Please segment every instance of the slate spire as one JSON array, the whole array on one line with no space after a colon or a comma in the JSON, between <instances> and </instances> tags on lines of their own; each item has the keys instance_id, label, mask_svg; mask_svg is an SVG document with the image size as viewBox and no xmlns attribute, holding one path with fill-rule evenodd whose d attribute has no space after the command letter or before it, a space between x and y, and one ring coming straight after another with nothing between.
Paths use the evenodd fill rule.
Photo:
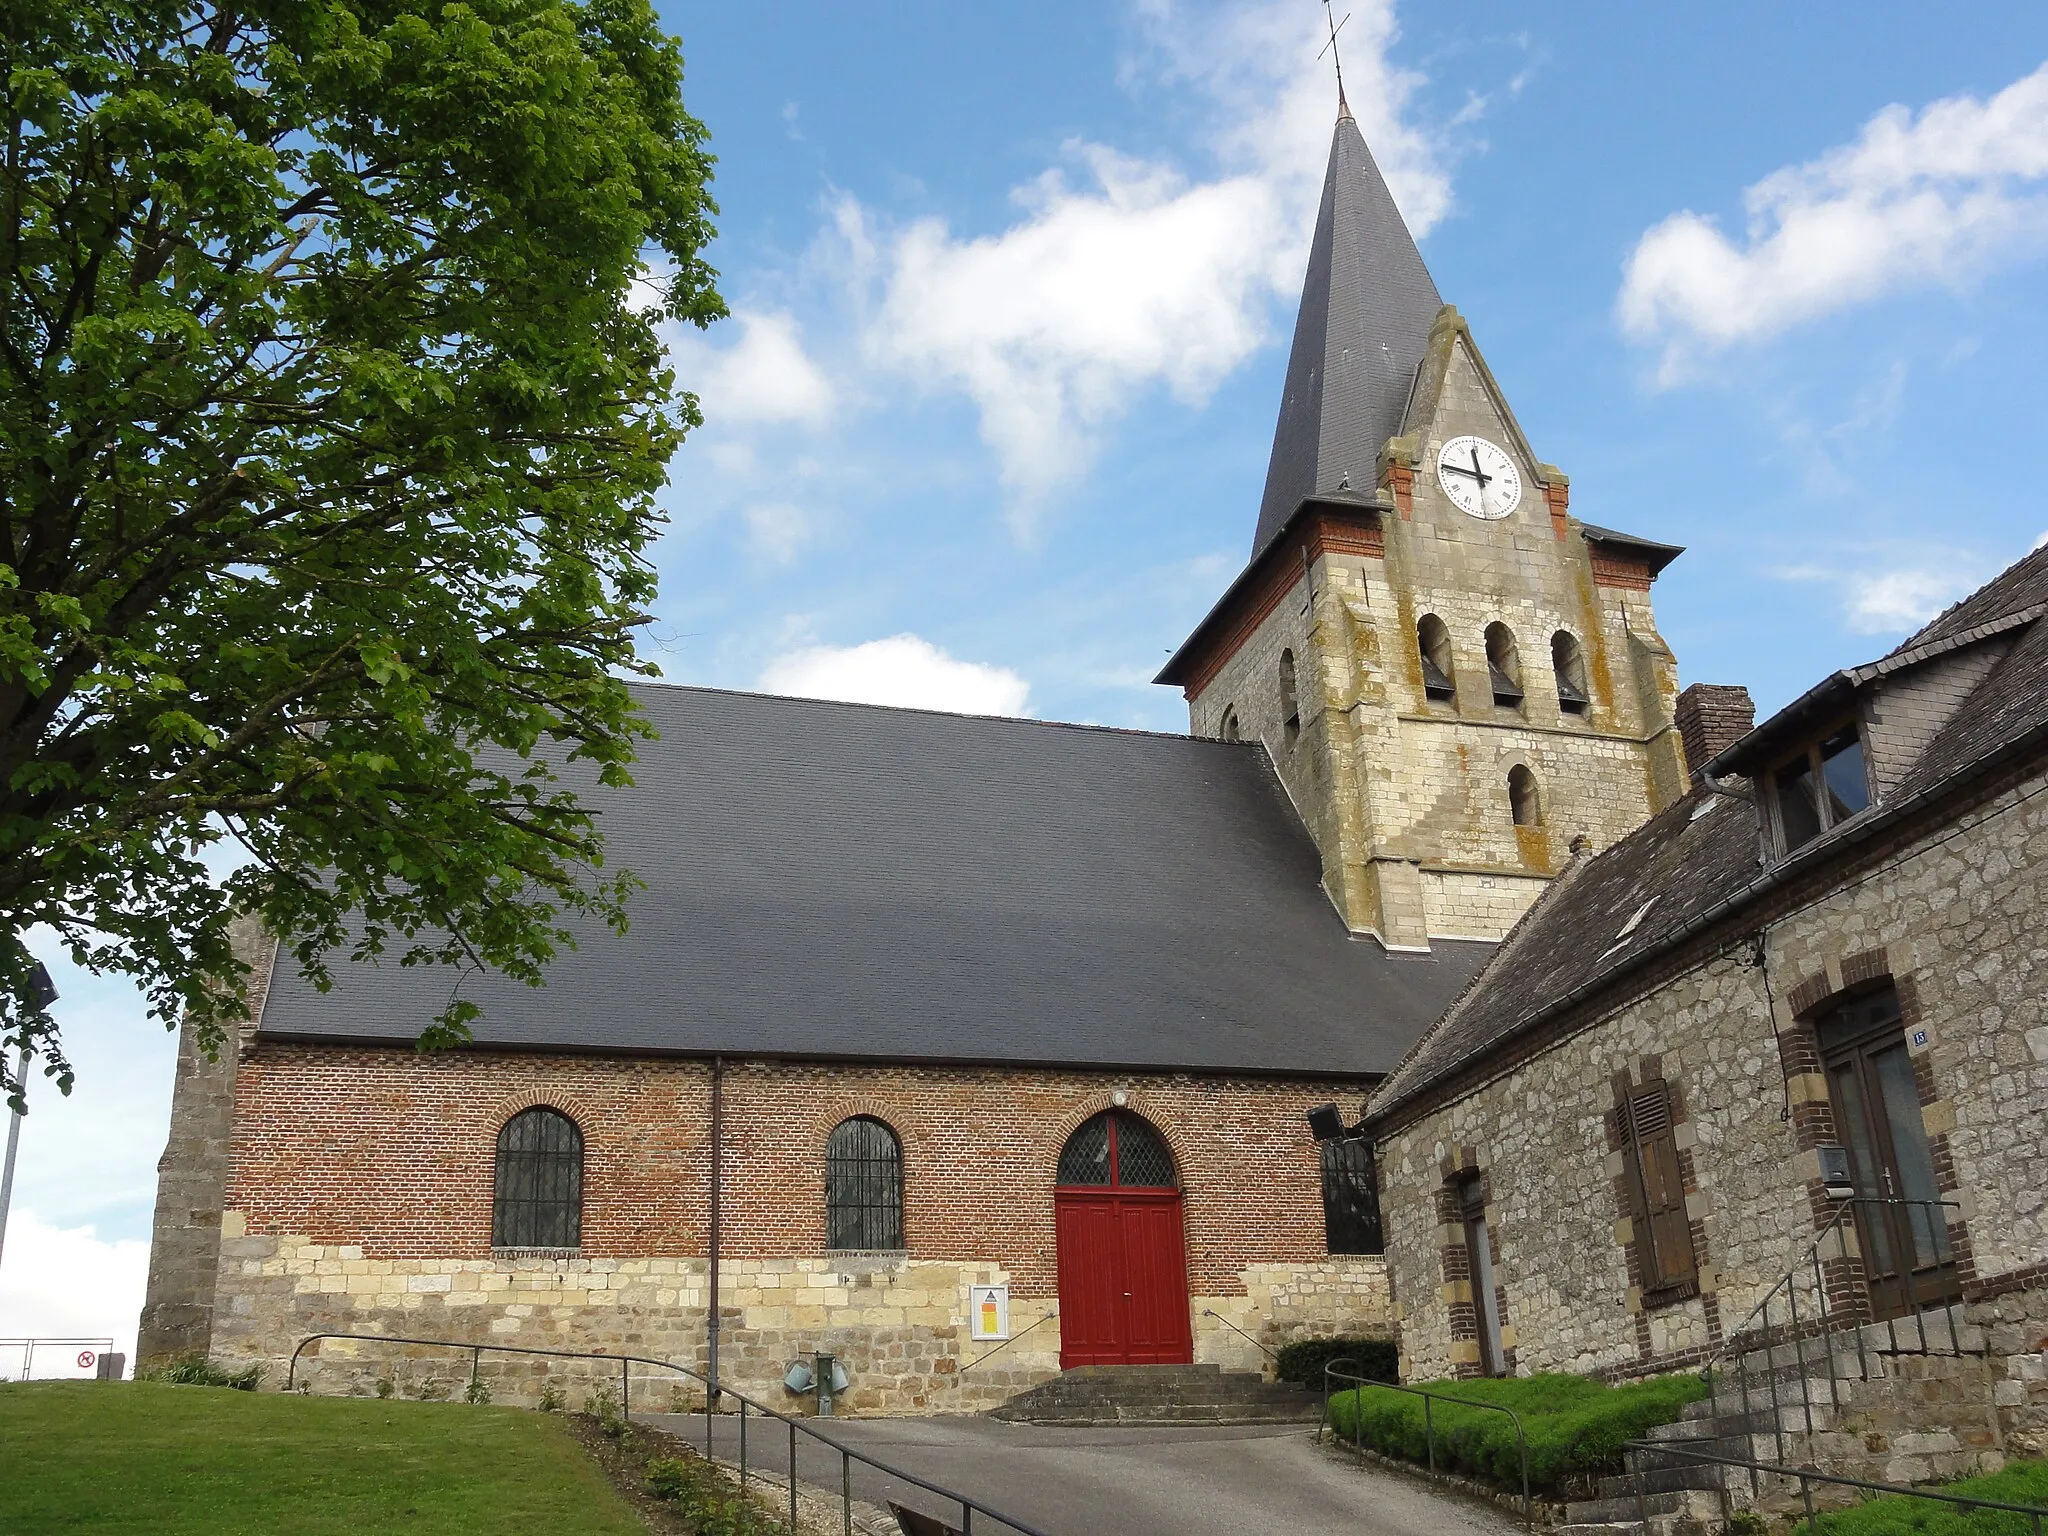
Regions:
<instances>
[{"instance_id":1,"label":"slate spire","mask_svg":"<svg viewBox=\"0 0 2048 1536\"><path fill-rule=\"evenodd\" d=\"M1395 435L1442 299L1341 94L1339 114L1308 264L1253 549L1256 558L1307 496L1348 484L1352 490L1369 495L1376 484L1377 455L1389 437Z\"/></svg>"}]
</instances>

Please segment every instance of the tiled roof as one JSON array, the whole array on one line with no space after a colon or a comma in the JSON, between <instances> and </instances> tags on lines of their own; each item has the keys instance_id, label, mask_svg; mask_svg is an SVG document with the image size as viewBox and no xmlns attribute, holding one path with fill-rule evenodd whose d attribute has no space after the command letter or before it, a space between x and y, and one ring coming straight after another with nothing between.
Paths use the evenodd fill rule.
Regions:
<instances>
[{"instance_id":1,"label":"tiled roof","mask_svg":"<svg viewBox=\"0 0 2048 1536\"><path fill-rule=\"evenodd\" d=\"M630 902L626 935L572 920L581 946L558 957L542 990L487 976L466 979L461 994L482 1005L478 1042L517 1047L855 1059L1049 1064L1339 1075L1384 1074L1478 968L1491 944L1440 943L1433 955L1392 954L1348 934L1320 887L1320 858L1258 745L677 687L635 689L660 739L643 745L631 790L591 792L613 858L648 883ZM409 1042L447 1003L454 978L445 968L339 963L326 995L281 966L260 1022L268 1037Z\"/></svg>"}]
</instances>

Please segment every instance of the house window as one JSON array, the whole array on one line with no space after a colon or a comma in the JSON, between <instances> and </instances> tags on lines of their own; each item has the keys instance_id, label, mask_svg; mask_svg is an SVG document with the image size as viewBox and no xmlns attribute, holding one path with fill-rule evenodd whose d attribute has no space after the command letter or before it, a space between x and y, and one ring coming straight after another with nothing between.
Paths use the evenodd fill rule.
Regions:
<instances>
[{"instance_id":1,"label":"house window","mask_svg":"<svg viewBox=\"0 0 2048 1536\"><path fill-rule=\"evenodd\" d=\"M1360 1138L1342 1138L1319 1143L1327 1249L1331 1255L1379 1255L1384 1249L1371 1141Z\"/></svg>"},{"instance_id":2,"label":"house window","mask_svg":"<svg viewBox=\"0 0 2048 1536\"><path fill-rule=\"evenodd\" d=\"M497 1139L492 1244L500 1248L574 1249L580 1246L583 1144L579 1129L569 1117L550 1107L532 1107L512 1116L501 1129Z\"/></svg>"},{"instance_id":3,"label":"house window","mask_svg":"<svg viewBox=\"0 0 2048 1536\"><path fill-rule=\"evenodd\" d=\"M1769 774L1776 808L1781 852L1789 853L1818 837L1823 832L1867 808L1869 793L1863 748L1856 725L1852 721L1817 742L1811 742Z\"/></svg>"},{"instance_id":4,"label":"house window","mask_svg":"<svg viewBox=\"0 0 2048 1536\"><path fill-rule=\"evenodd\" d=\"M1525 698L1521 680L1518 650L1513 634L1504 623L1496 622L1487 626L1484 637L1493 702L1500 707L1519 708Z\"/></svg>"},{"instance_id":5,"label":"house window","mask_svg":"<svg viewBox=\"0 0 2048 1536\"><path fill-rule=\"evenodd\" d=\"M860 1115L841 1122L829 1136L826 1155L827 1248L835 1250L867 1250L896 1251L904 1248L902 1217L903 1192L901 1146L895 1132L880 1120Z\"/></svg>"},{"instance_id":6,"label":"house window","mask_svg":"<svg viewBox=\"0 0 2048 1536\"><path fill-rule=\"evenodd\" d=\"M1697 1293L1696 1262L1675 1134L1672 1100L1667 1083L1653 1078L1638 1087L1617 1090L1617 1112L1634 1241L1639 1263L1639 1281L1646 1304L1657 1304Z\"/></svg>"},{"instance_id":7,"label":"house window","mask_svg":"<svg viewBox=\"0 0 2048 1536\"><path fill-rule=\"evenodd\" d=\"M1577 638L1567 631L1560 630L1553 635L1551 643L1552 658L1560 709L1567 714L1583 715L1587 712L1590 701L1583 650Z\"/></svg>"},{"instance_id":8,"label":"house window","mask_svg":"<svg viewBox=\"0 0 2048 1536\"><path fill-rule=\"evenodd\" d=\"M1517 764L1510 769L1507 782L1513 824L1518 827L1536 827L1542 824L1541 806L1537 781L1532 771L1524 765Z\"/></svg>"},{"instance_id":9,"label":"house window","mask_svg":"<svg viewBox=\"0 0 2048 1536\"><path fill-rule=\"evenodd\" d=\"M1418 620L1417 635L1425 697L1434 701L1449 701L1455 697L1454 669L1450 636L1446 624L1435 614L1425 614Z\"/></svg>"},{"instance_id":10,"label":"house window","mask_svg":"<svg viewBox=\"0 0 2048 1536\"><path fill-rule=\"evenodd\" d=\"M1281 710L1285 740L1291 746L1300 734L1300 720L1297 691L1295 658L1292 649L1282 651L1279 664L1279 679Z\"/></svg>"},{"instance_id":11,"label":"house window","mask_svg":"<svg viewBox=\"0 0 2048 1536\"><path fill-rule=\"evenodd\" d=\"M1057 1166L1057 1184L1064 1186L1113 1186L1151 1188L1175 1188L1177 1179L1171 1153L1157 1129L1127 1110L1110 1110L1096 1115L1075 1130L1062 1149Z\"/></svg>"},{"instance_id":12,"label":"house window","mask_svg":"<svg viewBox=\"0 0 2048 1536\"><path fill-rule=\"evenodd\" d=\"M1241 738L1241 729L1238 717L1234 707L1226 707L1219 723L1218 734L1220 740L1227 742L1238 742Z\"/></svg>"}]
</instances>

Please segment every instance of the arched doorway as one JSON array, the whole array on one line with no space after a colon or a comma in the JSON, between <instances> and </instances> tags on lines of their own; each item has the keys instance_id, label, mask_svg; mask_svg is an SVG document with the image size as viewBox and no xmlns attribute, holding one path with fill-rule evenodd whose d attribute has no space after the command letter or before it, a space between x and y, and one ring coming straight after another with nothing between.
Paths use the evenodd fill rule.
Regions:
<instances>
[{"instance_id":1,"label":"arched doorway","mask_svg":"<svg viewBox=\"0 0 2048 1536\"><path fill-rule=\"evenodd\" d=\"M1191 1364L1192 1346L1181 1195L1170 1151L1157 1130L1134 1113L1113 1109L1091 1118L1072 1134L1060 1155L1055 1196L1062 1368L1100 1364Z\"/></svg>"}]
</instances>

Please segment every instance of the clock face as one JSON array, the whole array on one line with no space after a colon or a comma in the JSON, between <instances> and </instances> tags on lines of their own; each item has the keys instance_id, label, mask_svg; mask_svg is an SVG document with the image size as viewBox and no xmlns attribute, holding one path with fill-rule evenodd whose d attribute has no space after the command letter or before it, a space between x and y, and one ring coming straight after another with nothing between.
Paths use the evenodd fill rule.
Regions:
<instances>
[{"instance_id":1,"label":"clock face","mask_svg":"<svg viewBox=\"0 0 2048 1536\"><path fill-rule=\"evenodd\" d=\"M1447 496L1462 510L1475 517L1490 520L1506 518L1521 500L1522 486L1518 470L1507 452L1484 438L1468 435L1448 440L1440 451L1437 468L1438 481Z\"/></svg>"}]
</instances>

